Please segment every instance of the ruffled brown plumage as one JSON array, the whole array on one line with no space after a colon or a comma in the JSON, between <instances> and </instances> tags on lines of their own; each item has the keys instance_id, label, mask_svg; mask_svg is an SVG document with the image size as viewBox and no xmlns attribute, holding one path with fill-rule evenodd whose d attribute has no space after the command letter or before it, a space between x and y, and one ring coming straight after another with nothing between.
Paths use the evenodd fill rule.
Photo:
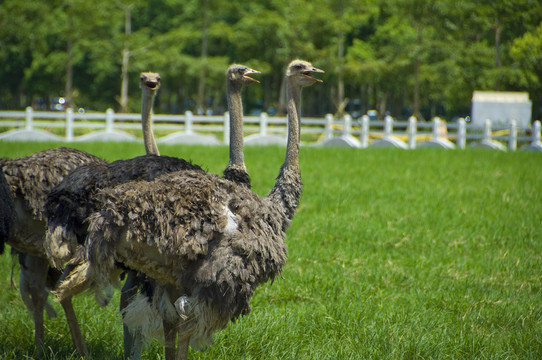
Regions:
<instances>
[{"instance_id":1,"label":"ruffled brown plumage","mask_svg":"<svg viewBox=\"0 0 542 360\"><path fill-rule=\"evenodd\" d=\"M96 276L101 279L96 283L108 284L117 262L138 270L165 284L170 284L183 289L198 287L216 301L216 305L235 316L245 312L248 308L248 301L255 286L276 276L286 260L285 230L290 222L281 209L267 199L258 196L244 187L210 174L193 171L183 171L158 178L150 182L134 182L101 191L99 195L104 207L90 218L88 252L90 264L97 264L100 269Z\"/></svg>"}]
</instances>

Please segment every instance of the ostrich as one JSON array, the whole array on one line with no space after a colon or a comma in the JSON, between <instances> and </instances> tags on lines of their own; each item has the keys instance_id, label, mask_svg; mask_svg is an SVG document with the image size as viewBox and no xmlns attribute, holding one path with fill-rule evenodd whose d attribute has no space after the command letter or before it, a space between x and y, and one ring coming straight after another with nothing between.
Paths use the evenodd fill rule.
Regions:
<instances>
[{"instance_id":1,"label":"ostrich","mask_svg":"<svg viewBox=\"0 0 542 360\"><path fill-rule=\"evenodd\" d=\"M141 77L143 131L147 155L125 160L119 160L109 164L91 165L77 169L52 191L47 202L48 231L46 248L53 263L58 267L66 266L63 277L68 276L75 266L86 266L82 257L83 243L88 231L85 220L88 215L97 209L96 192L103 188L112 187L133 180L149 181L162 174L182 170L204 171L199 167L181 159L159 155L152 129L151 111L154 96L159 86L159 74L143 73ZM141 285L140 278L136 272L128 270L125 284L121 293L120 309L123 310ZM125 327L124 352L138 359L140 350L140 339L135 338ZM258 82L247 75L260 73L244 66L236 66L235 82L245 83ZM235 153L230 154L234 160L230 162L233 169L227 173L242 178L242 170L245 169L243 158ZM238 137L237 132L242 130L242 123L239 127L238 121L232 121L232 137ZM242 108L240 116L233 116L242 122ZM86 286L83 281L79 286L83 290ZM242 151L242 136L240 146L237 151ZM240 92L240 88L235 92Z\"/></svg>"},{"instance_id":2,"label":"ostrich","mask_svg":"<svg viewBox=\"0 0 542 360\"><path fill-rule=\"evenodd\" d=\"M209 344L214 332L227 326L228 322L250 312L249 301L257 285L274 278L281 271L286 259L285 231L290 225L299 202L302 186L298 162L299 144L299 105L302 87L321 81L310 74L322 72L303 60L294 60L288 67L286 74L288 83L288 138L285 159L273 188L266 197L260 197L246 187L207 173L192 171L170 173L149 182L135 181L104 190L99 193L102 209L89 217L89 232L86 245L88 266L80 269L78 274L66 279L56 294L61 299L77 290L78 277L87 278L99 298L104 287L115 282L118 277L118 263L143 273L160 283L175 302L174 312L168 310L169 316L176 314L176 331L166 332L166 359L174 358L174 340L178 335L176 359L187 359L189 343L196 349Z\"/></svg>"},{"instance_id":3,"label":"ostrich","mask_svg":"<svg viewBox=\"0 0 542 360\"><path fill-rule=\"evenodd\" d=\"M13 202L13 225L11 233L5 240L19 255L19 261L21 270L20 281L20 293L27 309L32 313L34 325L34 340L37 352L41 355L44 336L43 313L45 309L50 317L57 316L54 310L47 302L48 293L47 289L58 280L59 273L50 268L44 247L45 224L44 207L47 195L55 185L59 183L68 173L79 166L91 163L103 163L101 159L79 150L61 147L60 148L44 150L22 158L8 159L0 159L0 166L11 191L7 194L2 192L2 202ZM66 316L75 348L81 356L86 356L88 352L80 331L70 297L60 301Z\"/></svg>"},{"instance_id":4,"label":"ostrich","mask_svg":"<svg viewBox=\"0 0 542 360\"><path fill-rule=\"evenodd\" d=\"M111 183L115 185L141 176L141 172L133 163L146 157L144 156L128 160L119 160L111 163L103 162L90 164L80 167L71 173L50 192L45 205L45 215L47 219L47 230L45 247L52 264L59 269L68 261L77 261L82 247L78 244L83 243L86 235L85 217L93 210L92 194L99 188L107 186ZM140 87L142 91L142 130L145 148L148 155L159 155L158 150L152 129L152 110L153 102L160 85L160 77L158 73L145 72L140 74ZM147 169L151 172L157 169ZM155 158L149 156L150 161Z\"/></svg>"},{"instance_id":5,"label":"ostrich","mask_svg":"<svg viewBox=\"0 0 542 360\"><path fill-rule=\"evenodd\" d=\"M227 69L226 76L227 100L230 117L230 146L229 163L225 169L223 178L250 188L250 178L244 163L243 144L243 112L241 94L242 87L258 81L248 76L254 74L260 74L260 72L238 64L233 64ZM170 332L176 323L170 323L168 317L160 314L162 306L158 304L162 296L168 296L167 290L162 287L154 281L147 279L140 295L132 300L129 305L122 310L124 324L129 327L131 332L143 335L148 339L155 337L160 338L162 334ZM138 351L131 353L131 358L138 359L143 343L143 338L139 337ZM162 322L156 321L162 317Z\"/></svg>"},{"instance_id":6,"label":"ostrich","mask_svg":"<svg viewBox=\"0 0 542 360\"><path fill-rule=\"evenodd\" d=\"M95 163L77 168L51 191L47 199L45 210L47 221L47 229L45 246L50 262L58 269L65 267L63 277L77 264L82 261L82 247L87 231L85 220L86 216L95 210L96 203L92 200L95 192L104 187L117 185L124 182L136 179L150 180L163 173L185 169L201 170L201 168L182 159L164 156L160 156L152 130L152 109L154 100L160 85L160 75L152 72L145 72L140 74L140 86L142 90L142 128L145 148L147 155L125 160L120 160L110 163ZM137 285L137 276L134 272L128 271L125 286L121 294L121 309L125 307L129 300L135 293ZM130 351L133 336L125 330L125 351Z\"/></svg>"}]
</instances>

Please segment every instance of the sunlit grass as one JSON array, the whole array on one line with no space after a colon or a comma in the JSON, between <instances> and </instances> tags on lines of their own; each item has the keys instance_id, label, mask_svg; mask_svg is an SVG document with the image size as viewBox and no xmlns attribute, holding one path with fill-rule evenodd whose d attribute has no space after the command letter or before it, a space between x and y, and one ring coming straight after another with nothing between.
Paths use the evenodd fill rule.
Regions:
<instances>
[{"instance_id":1,"label":"sunlit grass","mask_svg":"<svg viewBox=\"0 0 542 360\"><path fill-rule=\"evenodd\" d=\"M425 149L410 151L390 149L350 149L302 147L300 158L304 189L300 207L288 232L289 257L281 278L258 288L252 301L252 312L215 335L215 344L203 353L191 351L191 358L198 359L542 359L542 234L542 154L523 152L506 153L479 149L456 151ZM33 358L32 321L17 293L9 284L11 258L6 253L0 259L0 359ZM90 350L96 359L122 359L122 334L117 296L105 310L98 307L91 296L78 296L75 306ZM265 195L273 185L284 156L284 149L277 147L246 147L245 157L256 193ZM215 173L221 173L227 162L227 147L181 146L161 146L161 154L185 157ZM46 342L50 349L47 359L75 359L68 329L59 305L55 304L60 317L46 321ZM144 154L141 144L76 144L76 146L110 160ZM24 156L49 144L12 144L0 142L0 156ZM145 350L144 359L163 359L163 349L155 342Z\"/></svg>"}]
</instances>

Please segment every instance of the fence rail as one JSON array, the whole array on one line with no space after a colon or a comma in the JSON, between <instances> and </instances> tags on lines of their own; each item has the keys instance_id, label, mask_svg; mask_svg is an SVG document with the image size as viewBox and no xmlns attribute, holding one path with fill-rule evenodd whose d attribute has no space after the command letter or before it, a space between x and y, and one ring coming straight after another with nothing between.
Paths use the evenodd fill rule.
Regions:
<instances>
[{"instance_id":1,"label":"fence rail","mask_svg":"<svg viewBox=\"0 0 542 360\"><path fill-rule=\"evenodd\" d=\"M392 146L407 149L423 147L464 148L468 146L478 146L501 150L523 148L533 150L542 150L540 139L540 121L535 121L531 127L521 129L514 120L510 120L510 126L493 128L490 119L486 120L483 128L475 127L461 119L453 123L448 123L437 117L430 122L418 122L413 116L406 121L397 121L388 115L383 121L371 120L365 115L355 121L348 115L338 121L329 114L322 118L302 118L301 133L303 143L326 146L347 146L360 148ZM0 111L0 141L139 141L141 130L141 114L116 113L110 109L103 113L96 112L80 113L68 109L64 112L35 111L29 106L25 111ZM153 114L154 127L159 143L205 144L209 145L228 144L229 138L229 113L217 116L197 115L187 112L181 115ZM245 145L266 145L273 144L286 145L287 119L283 117L271 117L263 113L258 116L245 116L244 121Z\"/></svg>"}]
</instances>

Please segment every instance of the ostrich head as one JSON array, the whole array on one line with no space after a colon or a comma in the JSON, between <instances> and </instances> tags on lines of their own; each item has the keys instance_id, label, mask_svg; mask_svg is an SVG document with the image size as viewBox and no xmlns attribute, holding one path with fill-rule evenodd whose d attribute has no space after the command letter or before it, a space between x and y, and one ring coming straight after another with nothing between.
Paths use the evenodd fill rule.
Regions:
<instances>
[{"instance_id":1,"label":"ostrich head","mask_svg":"<svg viewBox=\"0 0 542 360\"><path fill-rule=\"evenodd\" d=\"M228 82L234 82L241 86L250 84L254 82L259 84L259 81L248 76L252 74L260 74L260 72L247 67L243 65L233 64L228 69L226 75Z\"/></svg>"},{"instance_id":2,"label":"ostrich head","mask_svg":"<svg viewBox=\"0 0 542 360\"><path fill-rule=\"evenodd\" d=\"M322 80L315 78L310 75L312 73L324 73L324 71L320 69L316 68L310 63L306 61L300 60L293 60L289 65L287 70L286 75L289 79L295 80L300 86L306 86L311 85L316 82L322 82Z\"/></svg>"},{"instance_id":3,"label":"ostrich head","mask_svg":"<svg viewBox=\"0 0 542 360\"><path fill-rule=\"evenodd\" d=\"M159 89L160 85L160 76L158 73L148 72L142 72L140 76L140 87L143 88L147 88L152 91L156 91Z\"/></svg>"}]
</instances>

